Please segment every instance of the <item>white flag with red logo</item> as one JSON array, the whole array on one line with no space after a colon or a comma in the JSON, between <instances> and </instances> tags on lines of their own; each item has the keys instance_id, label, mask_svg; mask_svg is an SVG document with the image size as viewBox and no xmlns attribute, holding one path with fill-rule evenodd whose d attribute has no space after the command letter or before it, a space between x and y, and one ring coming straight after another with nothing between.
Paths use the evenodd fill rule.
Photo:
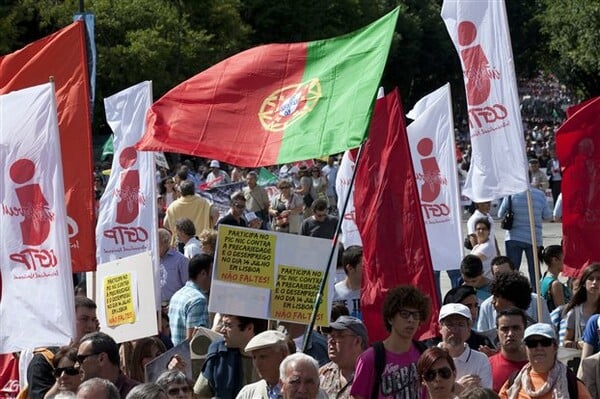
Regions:
<instances>
[{"instance_id":1,"label":"white flag with red logo","mask_svg":"<svg viewBox=\"0 0 600 399\"><path fill-rule=\"evenodd\" d=\"M524 145L524 139L513 59L504 1L500 0L475 1L459 0L444 0L441 14L461 60L465 84L472 150L471 161L463 193L476 202L484 202L524 191L528 188L527 167Z\"/></svg>"},{"instance_id":2,"label":"white flag with red logo","mask_svg":"<svg viewBox=\"0 0 600 399\"><path fill-rule=\"evenodd\" d=\"M152 91L151 82L146 81L124 90L110 97L104 99L107 121L114 133L114 156L109 180L100 201L100 207L98 221L96 228L97 260L98 264L104 263L137 254L146 251L151 251L155 260L154 273L158 277L158 231L156 200L155 165L154 153L138 151L134 147L143 135L145 127L145 115L152 103Z\"/></svg>"},{"instance_id":3,"label":"white flag with red logo","mask_svg":"<svg viewBox=\"0 0 600 399\"><path fill-rule=\"evenodd\" d=\"M0 186L1 215L0 220L0 275L1 279L0 302L0 353L16 352L29 348L66 345L75 336L74 297L63 176L54 88L51 82L0 96L0 165L2 172L2 182Z\"/></svg>"},{"instance_id":4,"label":"white flag with red logo","mask_svg":"<svg viewBox=\"0 0 600 399\"><path fill-rule=\"evenodd\" d=\"M406 116L414 120L407 128L411 156L421 203L421 208L426 229L434 270L458 269L463 256L463 248L455 147L450 91L450 86L447 84L422 98Z\"/></svg>"},{"instance_id":5,"label":"white flag with red logo","mask_svg":"<svg viewBox=\"0 0 600 399\"><path fill-rule=\"evenodd\" d=\"M337 173L335 186L338 198L338 209L342 218L341 230L342 234L340 240L345 249L351 246L362 246L362 242L358 228L355 219L355 212L353 194L354 196L354 186L350 186L351 180L355 165L354 157L358 151L353 150L351 151L346 151L343 156ZM348 194L348 190L352 191L348 199L348 203L345 211L343 215L341 213L343 209L344 202Z\"/></svg>"}]
</instances>

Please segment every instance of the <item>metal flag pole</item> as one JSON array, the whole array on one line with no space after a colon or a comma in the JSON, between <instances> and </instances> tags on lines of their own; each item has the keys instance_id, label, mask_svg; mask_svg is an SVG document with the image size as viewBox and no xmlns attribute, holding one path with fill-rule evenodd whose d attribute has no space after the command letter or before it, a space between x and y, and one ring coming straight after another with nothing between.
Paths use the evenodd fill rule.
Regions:
<instances>
[{"instance_id":1,"label":"metal flag pole","mask_svg":"<svg viewBox=\"0 0 600 399\"><path fill-rule=\"evenodd\" d=\"M310 320L304 335L303 342L302 352L306 352L309 342L310 334L314 327L316 320L319 307L322 301L323 292L329 275L330 266L337 246L343 220L352 191L354 184L357 170L364 143L359 147L352 175L347 193L343 203L343 206L339 214L338 222L337 224L324 274L317 293Z\"/></svg>"}]
</instances>

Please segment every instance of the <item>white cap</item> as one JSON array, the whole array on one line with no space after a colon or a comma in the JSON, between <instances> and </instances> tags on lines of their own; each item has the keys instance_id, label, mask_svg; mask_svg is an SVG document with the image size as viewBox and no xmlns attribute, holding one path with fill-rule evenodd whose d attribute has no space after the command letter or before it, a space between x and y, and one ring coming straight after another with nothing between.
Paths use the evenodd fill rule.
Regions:
<instances>
[{"instance_id":1,"label":"white cap","mask_svg":"<svg viewBox=\"0 0 600 399\"><path fill-rule=\"evenodd\" d=\"M458 303L451 303L442 306L439 313L438 321L440 321L451 315L459 315L471 320L471 313L468 307L462 304Z\"/></svg>"},{"instance_id":2,"label":"white cap","mask_svg":"<svg viewBox=\"0 0 600 399\"><path fill-rule=\"evenodd\" d=\"M210 163L210 167L213 167L220 168L220 164L218 160L212 160Z\"/></svg>"}]
</instances>

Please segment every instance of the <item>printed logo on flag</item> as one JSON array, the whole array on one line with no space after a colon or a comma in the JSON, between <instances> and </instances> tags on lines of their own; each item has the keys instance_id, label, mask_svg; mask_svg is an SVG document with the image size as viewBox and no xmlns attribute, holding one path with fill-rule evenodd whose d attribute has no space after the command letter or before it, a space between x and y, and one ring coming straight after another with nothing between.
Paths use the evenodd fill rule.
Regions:
<instances>
[{"instance_id":1,"label":"printed logo on flag","mask_svg":"<svg viewBox=\"0 0 600 399\"><path fill-rule=\"evenodd\" d=\"M132 223L139 217L140 205L144 205L146 201L144 194L140 191L140 179L139 170L135 167L138 155L135 147L130 146L123 149L119 156L119 164L122 169L120 173L119 184L114 190L113 196L117 198L117 205L115 215L115 223L125 225ZM146 229L140 226L115 226L111 228L104 230L103 235L107 238L113 240L115 245L121 245L144 242L148 240L149 234ZM115 251L122 252L123 248L119 248ZM135 248L125 248L123 249L131 250Z\"/></svg>"},{"instance_id":2,"label":"printed logo on flag","mask_svg":"<svg viewBox=\"0 0 600 399\"><path fill-rule=\"evenodd\" d=\"M491 66L483 48L477 42L477 27L472 21L462 21L458 26L458 43L461 48L460 56L463 61L469 118L472 138L495 131L509 125L509 121L502 121L507 118L508 114L506 107L502 104L496 104L478 107L486 102L490 95L492 87L491 83L493 79L501 80L501 72Z\"/></svg>"},{"instance_id":3,"label":"printed logo on flag","mask_svg":"<svg viewBox=\"0 0 600 399\"><path fill-rule=\"evenodd\" d=\"M421 171L416 173L416 180L421 184L421 205L426 223L440 223L450 220L450 207L444 203L434 203L440 195L442 185L448 185L447 178L441 174L440 168L435 156L431 156L434 148L433 141L429 138L425 137L420 140L417 145L417 151L422 158L420 159Z\"/></svg>"},{"instance_id":4,"label":"printed logo on flag","mask_svg":"<svg viewBox=\"0 0 600 399\"><path fill-rule=\"evenodd\" d=\"M276 132L283 131L304 116L311 112L322 96L321 86L318 78L314 78L307 82L288 86L278 90L269 95L263 102L259 111L258 116L262 125L266 130Z\"/></svg>"},{"instance_id":5,"label":"printed logo on flag","mask_svg":"<svg viewBox=\"0 0 600 399\"><path fill-rule=\"evenodd\" d=\"M23 265L29 273L22 275L14 275L16 279L52 276L58 274L57 270L51 273L37 273L38 269L55 268L58 263L57 258L53 249L34 248L40 246L47 240L55 214L50 208L47 200L39 184L33 181L36 169L35 163L29 159L18 159L10 166L9 177L16 186L15 191L19 204L11 206L2 204L2 211L5 216L22 218L20 225L20 234L23 245L34 247L25 249L19 252L10 254L9 258L13 261Z\"/></svg>"}]
</instances>

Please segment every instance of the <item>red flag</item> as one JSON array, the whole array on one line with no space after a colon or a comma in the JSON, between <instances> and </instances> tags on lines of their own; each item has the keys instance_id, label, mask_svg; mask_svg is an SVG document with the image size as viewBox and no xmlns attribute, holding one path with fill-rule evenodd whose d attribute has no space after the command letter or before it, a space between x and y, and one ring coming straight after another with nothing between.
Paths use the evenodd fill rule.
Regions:
<instances>
[{"instance_id":1,"label":"red flag","mask_svg":"<svg viewBox=\"0 0 600 399\"><path fill-rule=\"evenodd\" d=\"M600 96L576 106L575 113L571 108L567 111L570 116L564 124L556 131L556 147L558 159L563 169L562 189L563 205L562 221L563 230L564 274L571 277L576 277L583 268L592 262L600 261L600 251L597 244L600 237Z\"/></svg>"},{"instance_id":2,"label":"red flag","mask_svg":"<svg viewBox=\"0 0 600 399\"><path fill-rule=\"evenodd\" d=\"M67 207L69 234L73 272L78 272L95 270L94 213L94 203L92 183L92 167L91 130L85 45L84 26L83 22L78 21L49 36L32 43L13 53L0 57L0 95L5 93L48 82L50 77L54 77L59 124L66 203Z\"/></svg>"},{"instance_id":3,"label":"red flag","mask_svg":"<svg viewBox=\"0 0 600 399\"><path fill-rule=\"evenodd\" d=\"M371 341L382 340L388 335L383 323L381 311L384 298L388 290L398 285L414 285L431 298L433 311L430 320L423 323L416 336L423 334L423 338L436 335L436 326L438 303L431 260L409 148L408 140L399 97L397 90L377 101L369 135L358 165L354 197L357 223L363 243L363 277L361 295L361 311Z\"/></svg>"}]
</instances>

